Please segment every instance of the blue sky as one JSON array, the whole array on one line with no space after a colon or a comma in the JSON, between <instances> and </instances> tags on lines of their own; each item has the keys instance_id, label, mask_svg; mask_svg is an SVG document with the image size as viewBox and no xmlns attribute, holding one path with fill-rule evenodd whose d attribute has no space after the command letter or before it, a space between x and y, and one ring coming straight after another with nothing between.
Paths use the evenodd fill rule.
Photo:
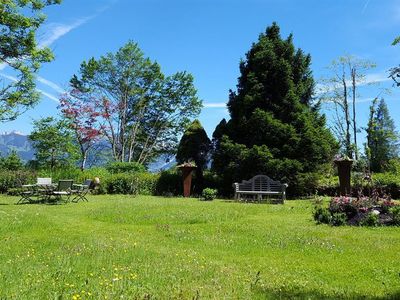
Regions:
<instances>
[{"instance_id":1,"label":"blue sky","mask_svg":"<svg viewBox=\"0 0 400 300\"><path fill-rule=\"evenodd\" d=\"M376 81L380 84L360 89L360 101L357 105L359 125L366 126L370 101L384 87L392 89L391 95L384 95L391 113L400 129L400 105L400 88L392 88L392 83L387 77L388 69L400 63L400 46L394 47L390 44L400 32L400 2L396 0L274 0L139 0L64 0L62 4L46 8L47 20L39 32L38 39L41 45L48 45L55 53L55 60L43 66L39 73L38 88L43 92L41 103L15 121L0 124L0 132L15 130L29 134L33 119L57 114L57 98L66 88L72 75L78 72L81 61L115 51L129 40L136 41L148 57L160 63L164 73L170 74L183 70L193 73L198 94L205 104L199 119L210 136L221 119L230 117L225 107L229 89L235 89L239 72L238 66L240 61L261 32L274 21L278 23L285 38L289 33L294 33L294 44L312 55L312 68L316 81L327 73L326 67L338 56L348 54L374 61L378 67L368 73L367 81ZM13 75L10 69L0 65L0 73L3 77Z\"/></svg>"}]
</instances>

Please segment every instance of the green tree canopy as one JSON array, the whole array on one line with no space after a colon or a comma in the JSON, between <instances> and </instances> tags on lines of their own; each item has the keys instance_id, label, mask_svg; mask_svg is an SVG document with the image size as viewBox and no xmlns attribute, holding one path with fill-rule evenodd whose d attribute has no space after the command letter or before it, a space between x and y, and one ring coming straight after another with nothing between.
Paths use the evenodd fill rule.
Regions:
<instances>
[{"instance_id":1,"label":"green tree canopy","mask_svg":"<svg viewBox=\"0 0 400 300\"><path fill-rule=\"evenodd\" d=\"M48 62L54 58L49 48L43 47L38 47L36 39L36 32L40 25L44 22L45 17L40 11L47 5L55 4L61 2L61 0L8 0L0 2L0 64L5 64L11 67L14 71L15 76L9 76L6 80L0 80L1 85L0 92L0 121L12 120L24 112L38 102L40 94L35 90L35 74L40 67L41 63Z\"/></svg>"},{"instance_id":2,"label":"green tree canopy","mask_svg":"<svg viewBox=\"0 0 400 300\"><path fill-rule=\"evenodd\" d=\"M159 154L173 151L176 147L178 142L177 138L189 124L191 118L195 117L200 113L201 102L197 97L192 75L185 72L178 72L167 77L162 73L159 65L144 56L136 43L129 42L115 53L108 53L97 60L93 58L81 64L79 76L74 75L71 81L72 90L69 95L74 99L84 99L88 107L92 105L99 115L98 127L111 144L115 161L136 161L142 164L146 164Z\"/></svg>"},{"instance_id":3,"label":"green tree canopy","mask_svg":"<svg viewBox=\"0 0 400 300\"><path fill-rule=\"evenodd\" d=\"M49 168L52 170L57 167L74 163L79 157L77 144L74 143L75 139L74 134L69 125L65 120L57 120L51 116L46 118L40 119L33 122L33 129L28 138L32 141L32 145L35 150L35 156L39 166Z\"/></svg>"},{"instance_id":4,"label":"green tree canopy","mask_svg":"<svg viewBox=\"0 0 400 300\"><path fill-rule=\"evenodd\" d=\"M176 159L179 164L190 161L194 161L196 165L198 170L205 170L209 158L208 155L211 148L211 142L206 133L199 120L195 119L189 126L184 133L180 141L177 152Z\"/></svg>"},{"instance_id":5,"label":"green tree canopy","mask_svg":"<svg viewBox=\"0 0 400 300\"><path fill-rule=\"evenodd\" d=\"M9 156L1 157L0 158L0 169L11 170L15 171L23 168L23 164L21 158L20 158L15 150L13 150L7 155Z\"/></svg>"},{"instance_id":6,"label":"green tree canopy","mask_svg":"<svg viewBox=\"0 0 400 300\"><path fill-rule=\"evenodd\" d=\"M310 68L311 56L304 54L302 50L294 47L292 34L286 39L281 39L279 26L275 23L259 36L258 42L253 44L245 59L240 64L240 76L238 80L237 91L230 91L228 106L231 118L227 123L221 122L213 136L216 148L213 157L213 170L222 177L223 184L226 188L225 192L230 191L232 182L249 178L257 174L266 174L276 179L282 179L296 185L296 174L301 173L314 172L323 164L329 161L337 151L337 144L331 133L326 127L326 121L324 116L319 114L319 107L313 104L312 98L314 82Z\"/></svg>"},{"instance_id":7,"label":"green tree canopy","mask_svg":"<svg viewBox=\"0 0 400 300\"><path fill-rule=\"evenodd\" d=\"M388 108L383 98L378 104L375 98L370 108L370 115L367 130L367 146L366 152L370 162L370 169L374 172L382 172L388 164L391 159L398 157L399 149L399 137L396 131L393 119L390 117Z\"/></svg>"}]
</instances>

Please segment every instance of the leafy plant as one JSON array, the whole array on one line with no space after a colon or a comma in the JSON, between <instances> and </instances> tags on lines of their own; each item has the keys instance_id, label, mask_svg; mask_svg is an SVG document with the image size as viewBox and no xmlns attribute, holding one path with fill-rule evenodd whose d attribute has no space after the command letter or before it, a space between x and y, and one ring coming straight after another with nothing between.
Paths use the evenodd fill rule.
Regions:
<instances>
[{"instance_id":1,"label":"leafy plant","mask_svg":"<svg viewBox=\"0 0 400 300\"><path fill-rule=\"evenodd\" d=\"M400 206L395 206L390 209L390 211L392 218L392 225L399 226L400 226Z\"/></svg>"},{"instance_id":2,"label":"leafy plant","mask_svg":"<svg viewBox=\"0 0 400 300\"><path fill-rule=\"evenodd\" d=\"M333 226L341 226L346 225L347 221L347 215L344 213L332 213L331 220L330 219L330 224Z\"/></svg>"},{"instance_id":3,"label":"leafy plant","mask_svg":"<svg viewBox=\"0 0 400 300\"><path fill-rule=\"evenodd\" d=\"M362 226L368 226L375 227L379 226L379 215L373 212L370 212L361 220L359 224Z\"/></svg>"},{"instance_id":4,"label":"leafy plant","mask_svg":"<svg viewBox=\"0 0 400 300\"><path fill-rule=\"evenodd\" d=\"M215 199L217 195L217 191L216 189L206 188L202 190L202 197L201 199L206 201L210 201Z\"/></svg>"},{"instance_id":5,"label":"leafy plant","mask_svg":"<svg viewBox=\"0 0 400 300\"><path fill-rule=\"evenodd\" d=\"M327 208L323 208L322 206L318 206L316 207L315 207L313 215L314 219L317 223L318 224L330 224L331 222L332 216L330 212Z\"/></svg>"}]
</instances>

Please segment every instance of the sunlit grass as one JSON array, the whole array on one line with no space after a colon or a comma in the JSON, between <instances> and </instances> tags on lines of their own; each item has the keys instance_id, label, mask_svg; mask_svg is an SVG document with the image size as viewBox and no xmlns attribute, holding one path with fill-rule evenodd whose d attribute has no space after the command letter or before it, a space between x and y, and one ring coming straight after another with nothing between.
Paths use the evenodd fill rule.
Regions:
<instances>
[{"instance_id":1,"label":"sunlit grass","mask_svg":"<svg viewBox=\"0 0 400 300\"><path fill-rule=\"evenodd\" d=\"M0 235L0 299L115 299L120 298L171 299L213 298L218 299L310 298L319 299L323 298L388 297L400 297L400 228L373 228L345 227L335 228L324 225L315 225L311 217L312 205L309 201L287 201L285 205L245 204L221 201L203 202L193 199L116 196L92 196L89 203L54 205L13 205L18 198L0 197Z\"/></svg>"}]
</instances>

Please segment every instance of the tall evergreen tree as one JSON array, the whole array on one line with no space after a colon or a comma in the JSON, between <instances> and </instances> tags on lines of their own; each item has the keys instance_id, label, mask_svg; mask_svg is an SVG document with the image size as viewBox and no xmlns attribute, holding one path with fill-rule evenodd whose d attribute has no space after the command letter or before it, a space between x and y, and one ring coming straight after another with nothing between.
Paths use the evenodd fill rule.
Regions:
<instances>
[{"instance_id":1,"label":"tall evergreen tree","mask_svg":"<svg viewBox=\"0 0 400 300\"><path fill-rule=\"evenodd\" d=\"M390 117L388 108L383 98L380 101L378 105L376 98L370 107L370 114L367 131L367 147L366 151L369 158L371 171L376 172L382 172L390 160L398 156L398 146L399 138L395 129L394 120Z\"/></svg>"},{"instance_id":2,"label":"tall evergreen tree","mask_svg":"<svg viewBox=\"0 0 400 300\"><path fill-rule=\"evenodd\" d=\"M293 186L296 182L298 173L315 172L321 164L327 162L334 154L337 148L337 144L327 127L325 117L320 115L318 106L313 105L312 97L314 82L310 68L311 56L304 54L302 50L294 47L292 34L286 39L281 39L279 26L274 22L259 38L258 42L253 44L245 59L240 64L240 70L241 74L238 80L237 91L230 91L228 106L231 118L227 124L220 124L214 138L213 170L222 177L222 184L225 188L224 193L230 192L232 182L250 177L260 173L264 173L276 179L282 179L288 182Z\"/></svg>"},{"instance_id":3,"label":"tall evergreen tree","mask_svg":"<svg viewBox=\"0 0 400 300\"><path fill-rule=\"evenodd\" d=\"M199 120L194 120L189 126L182 137L179 144L176 159L179 164L190 161L194 161L197 167L196 172L196 186L197 192L201 192L202 188L203 178L203 172L206 167L209 160L209 154L211 147L211 142L206 133Z\"/></svg>"}]
</instances>

